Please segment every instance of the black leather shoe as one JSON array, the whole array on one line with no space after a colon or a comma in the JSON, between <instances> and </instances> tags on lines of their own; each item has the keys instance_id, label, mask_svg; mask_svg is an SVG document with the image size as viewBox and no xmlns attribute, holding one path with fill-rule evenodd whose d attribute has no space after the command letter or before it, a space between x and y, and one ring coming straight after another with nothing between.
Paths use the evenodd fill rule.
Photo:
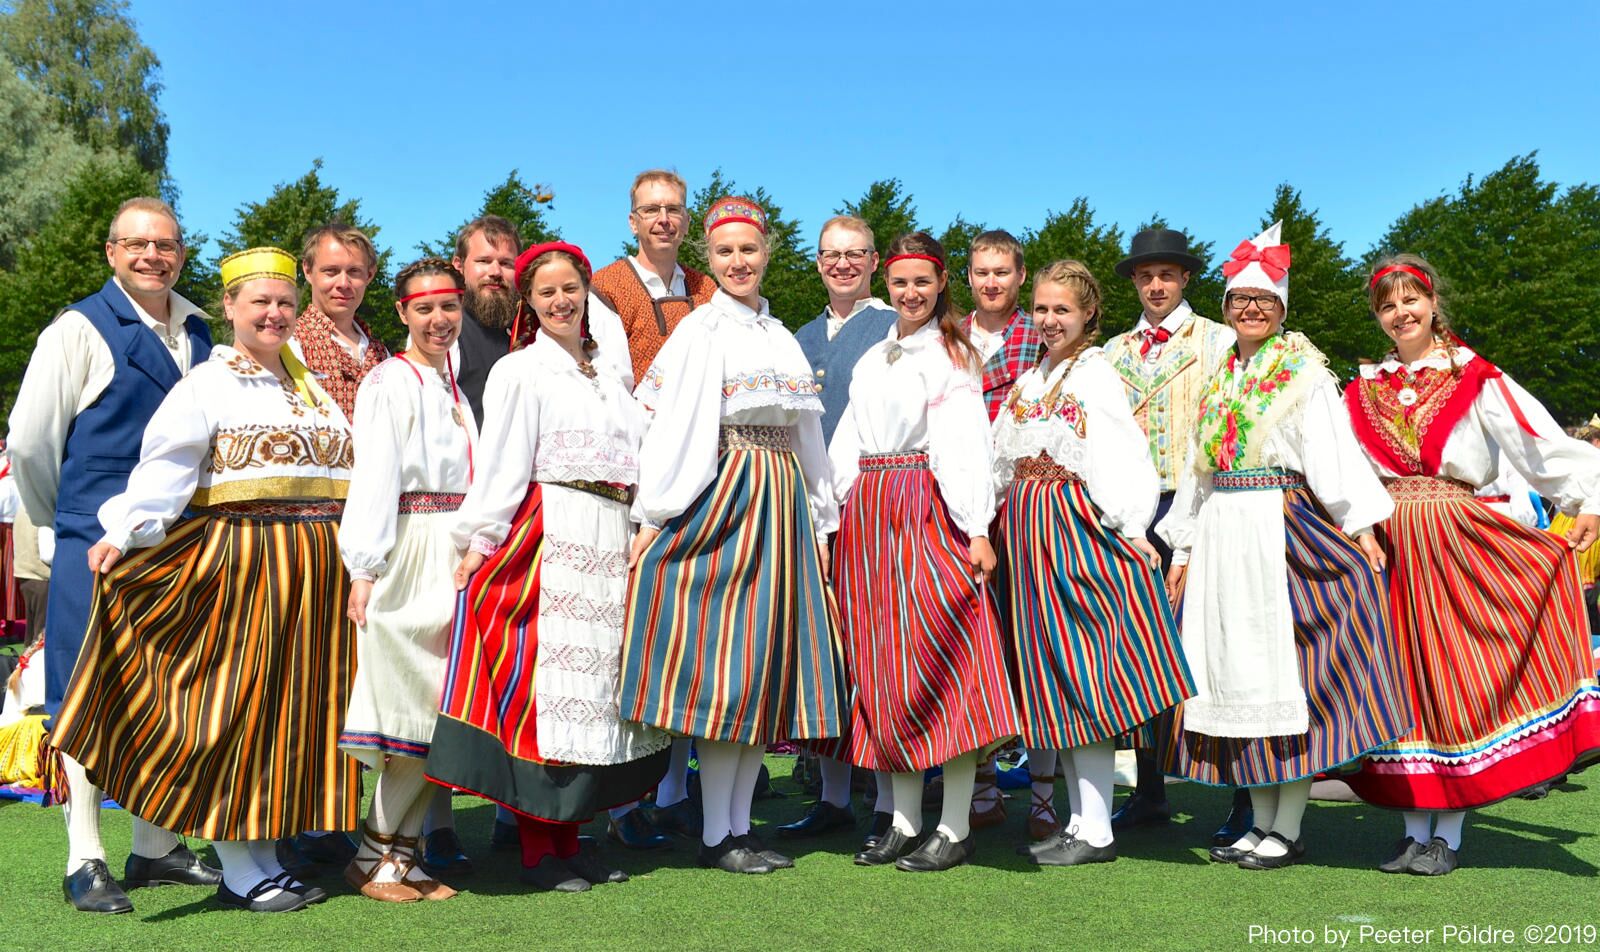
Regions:
<instances>
[{"instance_id":1,"label":"black leather shoe","mask_svg":"<svg viewBox=\"0 0 1600 952\"><path fill-rule=\"evenodd\" d=\"M1425 849L1424 845L1408 835L1396 843L1390 858L1376 867L1382 872L1394 874L1407 872L1410 864Z\"/></svg>"},{"instance_id":2,"label":"black leather shoe","mask_svg":"<svg viewBox=\"0 0 1600 952\"><path fill-rule=\"evenodd\" d=\"M1157 800L1135 794L1129 796L1118 810L1112 815L1111 824L1114 831L1121 831L1140 826L1164 825L1170 821L1171 809L1168 800Z\"/></svg>"},{"instance_id":3,"label":"black leather shoe","mask_svg":"<svg viewBox=\"0 0 1600 952\"><path fill-rule=\"evenodd\" d=\"M591 883L568 866L565 861L553 854L547 854L534 867L523 867L519 877L522 882L539 890L566 893L576 893L591 890Z\"/></svg>"},{"instance_id":4,"label":"black leather shoe","mask_svg":"<svg viewBox=\"0 0 1600 952\"><path fill-rule=\"evenodd\" d=\"M65 898L79 911L114 914L130 912L133 908L131 901L123 889L112 877L105 861L97 859L89 861L62 880Z\"/></svg>"},{"instance_id":5,"label":"black leather shoe","mask_svg":"<svg viewBox=\"0 0 1600 952\"><path fill-rule=\"evenodd\" d=\"M569 869L593 885L612 884L626 882L629 877L623 870L613 868L605 862L594 847L584 848L580 846L579 852L570 857L566 857L562 861Z\"/></svg>"},{"instance_id":6,"label":"black leather shoe","mask_svg":"<svg viewBox=\"0 0 1600 952\"><path fill-rule=\"evenodd\" d=\"M128 889L151 886L174 884L214 887L222 883L221 871L207 865L193 852L181 844L163 857L151 858L130 854L125 864L123 886Z\"/></svg>"},{"instance_id":7,"label":"black leather shoe","mask_svg":"<svg viewBox=\"0 0 1600 952\"><path fill-rule=\"evenodd\" d=\"M699 840L703 829L703 816L700 806L691 798L686 798L666 807L640 807L641 810L649 809L648 817L655 830L660 833L674 835L689 839Z\"/></svg>"},{"instance_id":8,"label":"black leather shoe","mask_svg":"<svg viewBox=\"0 0 1600 952\"><path fill-rule=\"evenodd\" d=\"M520 849L520 837L517 824L504 822L496 819L493 824L490 843L492 851L505 851Z\"/></svg>"},{"instance_id":9,"label":"black leather shoe","mask_svg":"<svg viewBox=\"0 0 1600 952\"><path fill-rule=\"evenodd\" d=\"M307 861L324 866L345 867L355 856L359 848L347 834L340 832L334 832L319 836L312 836L306 833L300 833L294 837L293 844L295 851Z\"/></svg>"},{"instance_id":10,"label":"black leather shoe","mask_svg":"<svg viewBox=\"0 0 1600 952\"><path fill-rule=\"evenodd\" d=\"M875 811L872 816L868 834L864 841L863 849L867 850L877 845L882 836L886 834L892 827L892 814L887 812Z\"/></svg>"},{"instance_id":11,"label":"black leather shoe","mask_svg":"<svg viewBox=\"0 0 1600 952\"><path fill-rule=\"evenodd\" d=\"M769 847L751 832L735 838L746 848L756 853L769 865L774 869L785 869L794 867L794 862L792 858Z\"/></svg>"},{"instance_id":12,"label":"black leather shoe","mask_svg":"<svg viewBox=\"0 0 1600 952\"><path fill-rule=\"evenodd\" d=\"M969 861L975 853L975 839L970 835L961 842L953 842L945 834L936 831L933 835L927 838L917 849L895 861L896 868L903 871L919 872L942 871Z\"/></svg>"},{"instance_id":13,"label":"black leather shoe","mask_svg":"<svg viewBox=\"0 0 1600 952\"><path fill-rule=\"evenodd\" d=\"M698 861L703 867L720 869L731 873L764 874L774 872L773 867L758 853L750 849L730 834L714 847L702 844L698 852Z\"/></svg>"},{"instance_id":14,"label":"black leather shoe","mask_svg":"<svg viewBox=\"0 0 1600 952\"><path fill-rule=\"evenodd\" d=\"M1458 866L1457 850L1451 849L1443 838L1433 837L1429 843L1407 866L1406 872L1416 875L1431 876L1442 876L1454 871Z\"/></svg>"},{"instance_id":15,"label":"black leather shoe","mask_svg":"<svg viewBox=\"0 0 1600 952\"><path fill-rule=\"evenodd\" d=\"M217 887L216 899L224 905L232 906L252 912L269 913L298 911L309 905L309 901L302 895L283 889L279 884L269 879L259 883L242 896L229 889L225 883ZM276 893L271 899L258 898L269 891Z\"/></svg>"},{"instance_id":16,"label":"black leather shoe","mask_svg":"<svg viewBox=\"0 0 1600 952\"><path fill-rule=\"evenodd\" d=\"M1243 834L1227 845L1212 847L1209 851L1209 857L1211 861L1221 863L1237 863L1245 856L1251 851L1232 845L1247 835L1254 835L1258 842L1268 836L1266 832L1258 828L1252 828L1247 834Z\"/></svg>"},{"instance_id":17,"label":"black leather shoe","mask_svg":"<svg viewBox=\"0 0 1600 952\"><path fill-rule=\"evenodd\" d=\"M1254 828L1254 814L1246 793L1244 797L1237 796L1223 825L1214 832L1212 838L1213 846L1228 846L1242 838Z\"/></svg>"},{"instance_id":18,"label":"black leather shoe","mask_svg":"<svg viewBox=\"0 0 1600 952\"><path fill-rule=\"evenodd\" d=\"M856 853L853 859L856 865L869 866L886 865L892 863L914 851L917 845L917 838L902 833L891 825L889 829L879 837L875 843Z\"/></svg>"},{"instance_id":19,"label":"black leather shoe","mask_svg":"<svg viewBox=\"0 0 1600 952\"><path fill-rule=\"evenodd\" d=\"M1248 853L1239 860L1237 865L1242 869L1261 870L1279 869L1297 864L1305 858L1306 850L1303 841L1290 842L1284 837L1275 831L1267 834L1267 839L1275 840L1286 847L1289 852L1280 856L1266 856L1256 852Z\"/></svg>"},{"instance_id":20,"label":"black leather shoe","mask_svg":"<svg viewBox=\"0 0 1600 952\"><path fill-rule=\"evenodd\" d=\"M609 838L627 848L638 850L650 850L666 848L671 845L670 838L654 828L642 808L635 808L619 818L610 818L608 832Z\"/></svg>"},{"instance_id":21,"label":"black leather shoe","mask_svg":"<svg viewBox=\"0 0 1600 952\"><path fill-rule=\"evenodd\" d=\"M464 852L454 828L442 827L425 836L420 862L423 869L436 877L461 875L472 872L472 861Z\"/></svg>"},{"instance_id":22,"label":"black leather shoe","mask_svg":"<svg viewBox=\"0 0 1600 952\"><path fill-rule=\"evenodd\" d=\"M1114 862L1117 857L1115 842L1101 847L1092 846L1068 830L1063 830L1048 840L1046 848L1033 852L1031 860L1035 865L1048 866L1066 866Z\"/></svg>"},{"instance_id":23,"label":"black leather shoe","mask_svg":"<svg viewBox=\"0 0 1600 952\"><path fill-rule=\"evenodd\" d=\"M776 827L779 837L798 838L822 835L837 829L854 828L857 820L853 812L848 806L840 807L818 799L799 820Z\"/></svg>"}]
</instances>

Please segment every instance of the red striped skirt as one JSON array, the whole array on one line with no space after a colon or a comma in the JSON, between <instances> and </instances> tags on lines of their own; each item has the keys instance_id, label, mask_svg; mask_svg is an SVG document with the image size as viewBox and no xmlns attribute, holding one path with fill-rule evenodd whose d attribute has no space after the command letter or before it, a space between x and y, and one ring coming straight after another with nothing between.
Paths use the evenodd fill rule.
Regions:
<instances>
[{"instance_id":1,"label":"red striped skirt","mask_svg":"<svg viewBox=\"0 0 1600 952\"><path fill-rule=\"evenodd\" d=\"M834 578L840 604L852 689L848 759L860 767L898 772L927 769L970 751L987 749L1019 734L1019 724L1008 683L999 620L990 594L974 582L970 569L967 536L955 525L922 453L913 458L898 465L874 466L866 456L836 536Z\"/></svg>"},{"instance_id":2,"label":"red striped skirt","mask_svg":"<svg viewBox=\"0 0 1600 952\"><path fill-rule=\"evenodd\" d=\"M1373 753L1349 785L1366 800L1387 807L1427 810L1464 810L1487 805L1552 779L1600 756L1600 707L1576 558L1563 538L1521 524L1474 500L1466 486L1419 476L1390 483L1397 510L1381 531L1390 555L1390 595L1405 692L1416 726L1392 744Z\"/></svg>"}]
</instances>

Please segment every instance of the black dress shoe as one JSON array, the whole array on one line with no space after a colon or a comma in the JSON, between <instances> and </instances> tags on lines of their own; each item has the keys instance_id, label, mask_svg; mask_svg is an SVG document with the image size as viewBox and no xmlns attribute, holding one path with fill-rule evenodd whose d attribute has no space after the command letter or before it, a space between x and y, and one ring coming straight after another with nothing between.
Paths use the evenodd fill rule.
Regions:
<instances>
[{"instance_id":1,"label":"black dress shoe","mask_svg":"<svg viewBox=\"0 0 1600 952\"><path fill-rule=\"evenodd\" d=\"M423 869L434 876L449 876L466 874L472 871L472 860L465 854L454 828L442 827L425 836L420 862Z\"/></svg>"},{"instance_id":2,"label":"black dress shoe","mask_svg":"<svg viewBox=\"0 0 1600 952\"><path fill-rule=\"evenodd\" d=\"M517 824L513 822L509 823L496 819L493 824L490 846L492 851L506 851L520 848L520 836Z\"/></svg>"},{"instance_id":3,"label":"black dress shoe","mask_svg":"<svg viewBox=\"0 0 1600 952\"><path fill-rule=\"evenodd\" d=\"M176 884L214 887L222 883L221 871L207 865L193 852L181 844L163 857L151 858L130 854L124 866L124 887L128 889L159 885Z\"/></svg>"},{"instance_id":4,"label":"black dress shoe","mask_svg":"<svg viewBox=\"0 0 1600 952\"><path fill-rule=\"evenodd\" d=\"M886 865L892 863L914 851L917 845L917 837L904 834L892 826L879 837L875 843L856 853L853 859L856 865L869 866Z\"/></svg>"},{"instance_id":5,"label":"black dress shoe","mask_svg":"<svg viewBox=\"0 0 1600 952\"><path fill-rule=\"evenodd\" d=\"M1035 865L1048 866L1066 866L1114 862L1117 857L1115 842L1098 848L1079 838L1071 831L1063 830L1048 840L1045 848L1032 853L1032 861Z\"/></svg>"},{"instance_id":6,"label":"black dress shoe","mask_svg":"<svg viewBox=\"0 0 1600 952\"><path fill-rule=\"evenodd\" d=\"M258 883L242 896L229 889L225 883L218 886L216 896L217 900L224 905L232 906L252 912L269 913L298 911L310 904L304 896L284 889L277 883L269 879ZM260 898L264 893L276 893L269 899Z\"/></svg>"},{"instance_id":7,"label":"black dress shoe","mask_svg":"<svg viewBox=\"0 0 1600 952\"><path fill-rule=\"evenodd\" d=\"M629 877L623 870L613 868L605 862L594 847L584 848L580 846L579 852L570 857L563 858L562 862L572 871L593 885L612 884L626 882Z\"/></svg>"},{"instance_id":8,"label":"black dress shoe","mask_svg":"<svg viewBox=\"0 0 1600 952\"><path fill-rule=\"evenodd\" d=\"M539 890L566 893L578 893L591 889L591 883L567 865L565 861L553 854L547 854L534 867L523 867L519 877L522 882Z\"/></svg>"},{"instance_id":9,"label":"black dress shoe","mask_svg":"<svg viewBox=\"0 0 1600 952\"><path fill-rule=\"evenodd\" d=\"M1391 857L1376 867L1382 872L1394 874L1407 872L1410 863L1426 848L1420 843L1410 836L1406 836L1395 844Z\"/></svg>"},{"instance_id":10,"label":"black dress shoe","mask_svg":"<svg viewBox=\"0 0 1600 952\"><path fill-rule=\"evenodd\" d=\"M1112 815L1111 824L1114 831L1120 831L1139 826L1163 825L1169 822L1171 815L1170 803L1165 799L1158 800L1135 793L1127 798L1121 807Z\"/></svg>"},{"instance_id":11,"label":"black dress shoe","mask_svg":"<svg viewBox=\"0 0 1600 952\"><path fill-rule=\"evenodd\" d=\"M776 827L779 837L798 838L822 835L837 829L854 828L857 820L853 812L848 806L840 807L818 799L799 820Z\"/></svg>"},{"instance_id":12,"label":"black dress shoe","mask_svg":"<svg viewBox=\"0 0 1600 952\"><path fill-rule=\"evenodd\" d=\"M730 834L714 847L702 844L698 852L698 861L703 867L720 869L731 873L764 874L773 872L774 868L758 853L752 850Z\"/></svg>"},{"instance_id":13,"label":"black dress shoe","mask_svg":"<svg viewBox=\"0 0 1600 952\"><path fill-rule=\"evenodd\" d=\"M642 808L635 808L619 818L610 818L608 832L609 838L627 848L638 850L650 850L666 848L671 845L670 838L654 828Z\"/></svg>"},{"instance_id":14,"label":"black dress shoe","mask_svg":"<svg viewBox=\"0 0 1600 952\"><path fill-rule=\"evenodd\" d=\"M971 860L976 850L974 837L970 835L962 841L954 842L942 832L936 832L922 843L917 849L895 861L896 868L903 871L920 872L943 871Z\"/></svg>"},{"instance_id":15,"label":"black dress shoe","mask_svg":"<svg viewBox=\"0 0 1600 952\"><path fill-rule=\"evenodd\" d=\"M657 832L695 840L700 838L703 827L703 816L700 806L690 798L686 798L666 807L641 807L640 810L649 809L648 818Z\"/></svg>"},{"instance_id":16,"label":"black dress shoe","mask_svg":"<svg viewBox=\"0 0 1600 952\"><path fill-rule=\"evenodd\" d=\"M1442 876L1454 871L1458 866L1458 858L1457 851L1453 849L1440 837L1433 837L1427 846L1407 865L1406 872L1416 875L1431 876Z\"/></svg>"},{"instance_id":17,"label":"black dress shoe","mask_svg":"<svg viewBox=\"0 0 1600 952\"><path fill-rule=\"evenodd\" d=\"M891 813L880 811L875 811L872 816L868 834L864 841L863 850L870 849L876 845L883 835L887 833L892 827L893 817Z\"/></svg>"},{"instance_id":18,"label":"black dress shoe","mask_svg":"<svg viewBox=\"0 0 1600 952\"><path fill-rule=\"evenodd\" d=\"M1236 797L1227 819L1213 834L1212 840L1214 846L1228 846L1242 838L1255 827L1253 809L1245 797Z\"/></svg>"},{"instance_id":19,"label":"black dress shoe","mask_svg":"<svg viewBox=\"0 0 1600 952\"><path fill-rule=\"evenodd\" d=\"M123 889L112 877L104 860L95 859L88 862L63 878L63 888L66 899L79 911L106 913L112 914L130 912L133 908L131 901Z\"/></svg>"},{"instance_id":20,"label":"black dress shoe","mask_svg":"<svg viewBox=\"0 0 1600 952\"><path fill-rule=\"evenodd\" d=\"M1279 856L1269 856L1254 852L1248 853L1239 860L1237 864L1241 869L1268 870L1283 868L1297 864L1302 861L1307 853L1303 841L1298 840L1292 843L1275 831L1267 834L1267 839L1275 840L1287 848L1287 853Z\"/></svg>"},{"instance_id":21,"label":"black dress shoe","mask_svg":"<svg viewBox=\"0 0 1600 952\"><path fill-rule=\"evenodd\" d=\"M1247 834L1243 834L1227 845L1212 847L1209 851L1209 857L1211 861L1221 863L1237 863L1251 851L1232 845L1247 835L1254 835L1258 843L1267 836L1266 832L1258 828L1252 828Z\"/></svg>"},{"instance_id":22,"label":"black dress shoe","mask_svg":"<svg viewBox=\"0 0 1600 952\"><path fill-rule=\"evenodd\" d=\"M769 847L752 833L748 833L734 838L746 848L755 852L774 869L785 869L794 867L794 862L792 858Z\"/></svg>"}]
</instances>

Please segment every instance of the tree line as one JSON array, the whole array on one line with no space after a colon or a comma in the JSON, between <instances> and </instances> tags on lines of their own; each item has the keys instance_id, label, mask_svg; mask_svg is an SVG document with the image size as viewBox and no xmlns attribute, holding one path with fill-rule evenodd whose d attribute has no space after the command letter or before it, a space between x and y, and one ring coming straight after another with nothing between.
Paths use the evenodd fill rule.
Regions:
<instances>
[{"instance_id":1,"label":"tree line","mask_svg":"<svg viewBox=\"0 0 1600 952\"><path fill-rule=\"evenodd\" d=\"M1298 189L1279 183L1258 220L1261 228L1280 218L1293 258L1288 327L1303 331L1328 354L1336 372L1348 379L1361 361L1381 357L1387 347L1366 306L1364 279L1376 259L1402 250L1422 254L1443 274L1445 299L1457 332L1538 395L1564 424L1585 420L1600 407L1592 382L1600 368L1600 188L1590 184L1560 186L1543 178L1534 152L1401 212L1375 244L1358 255L1332 236ZM177 204L182 194L166 170L168 126L159 108L159 58L140 41L124 0L18 0L0 9L0 109L8 134L0 139L0 408L8 411L36 337L60 307L97 289L105 281L104 230L119 202L132 195L158 193ZM861 216L873 226L880 253L896 234L920 228L939 238L949 251L953 294L962 309L972 306L962 275L970 239L987 227L1008 227L1023 243L1029 272L1061 257L1081 259L1101 279L1105 295L1105 335L1130 328L1140 312L1134 289L1111 270L1132 237L1113 223L1099 222L1088 197L1043 213L1040 222L923 221L902 181L892 177L873 182L860 197L842 200L834 212ZM178 292L216 313L220 305L216 261L235 250L268 243L297 252L305 232L332 219L350 223L372 235L383 256L362 313L376 334L393 345L403 340L388 279L413 254L451 254L456 228L399 256L381 242L382 225L363 214L359 196L345 195L321 180L319 159L307 172L240 206L211 256L192 255ZM775 314L793 329L819 314L827 300L813 261L818 222L801 223L758 183L736 181L719 169L692 191L690 236L699 235L701 211L726 194L747 194L768 209L773 252L763 288ZM509 217L527 242L557 238L553 189L514 170L484 193L476 211ZM1205 240L1191 232L1191 248L1207 265L1191 279L1187 298L1203 314L1220 316L1221 268L1237 239ZM704 267L704 250L691 240L682 251L686 265ZM189 231L186 240L195 252L210 245L209 236ZM1133 231L1153 225L1189 230L1156 214ZM598 265L608 256L590 248Z\"/></svg>"}]
</instances>

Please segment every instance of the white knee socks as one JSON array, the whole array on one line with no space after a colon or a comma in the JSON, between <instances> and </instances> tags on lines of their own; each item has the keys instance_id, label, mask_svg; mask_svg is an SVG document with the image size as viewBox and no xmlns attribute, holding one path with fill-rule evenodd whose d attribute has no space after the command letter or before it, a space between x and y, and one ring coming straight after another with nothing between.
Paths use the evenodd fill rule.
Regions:
<instances>
[{"instance_id":1,"label":"white knee socks","mask_svg":"<svg viewBox=\"0 0 1600 952\"><path fill-rule=\"evenodd\" d=\"M1257 826L1276 834L1292 844L1300 839L1302 822L1307 807L1312 779L1305 779L1273 787L1276 801L1270 827L1262 827L1261 802L1258 793L1262 788L1252 788L1252 797L1255 804ZM1268 838L1261 841L1254 850L1256 854L1270 857L1286 855L1289 849L1276 839Z\"/></svg>"},{"instance_id":2,"label":"white knee socks","mask_svg":"<svg viewBox=\"0 0 1600 952\"><path fill-rule=\"evenodd\" d=\"M1433 813L1418 811L1405 811L1403 815L1406 835L1420 844L1426 845L1432 837Z\"/></svg>"},{"instance_id":3,"label":"white knee socks","mask_svg":"<svg viewBox=\"0 0 1600 952\"><path fill-rule=\"evenodd\" d=\"M250 841L220 841L213 841L213 846L221 862L224 883L229 890L240 896L247 896L251 890L268 878L268 874L258 866L254 859ZM255 898L259 900L269 900L281 893L281 889L272 889Z\"/></svg>"},{"instance_id":4,"label":"white knee socks","mask_svg":"<svg viewBox=\"0 0 1600 952\"><path fill-rule=\"evenodd\" d=\"M893 783L893 774L887 771L879 770L875 772L876 793L873 808L875 812L886 813L893 813L895 801Z\"/></svg>"},{"instance_id":5,"label":"white knee socks","mask_svg":"<svg viewBox=\"0 0 1600 952\"><path fill-rule=\"evenodd\" d=\"M1062 820L1064 828L1070 831L1079 828L1082 821L1083 804L1078 772L1070 752L1066 752L1058 758L1058 766L1063 778L1063 783L1068 796L1069 804L1068 816Z\"/></svg>"},{"instance_id":6,"label":"white knee socks","mask_svg":"<svg viewBox=\"0 0 1600 952\"><path fill-rule=\"evenodd\" d=\"M889 774L893 801L893 827L907 837L914 837L920 834L922 826L922 811L923 771Z\"/></svg>"},{"instance_id":7,"label":"white knee socks","mask_svg":"<svg viewBox=\"0 0 1600 952\"><path fill-rule=\"evenodd\" d=\"M851 801L851 765L830 757L819 757L818 761L822 780L821 800L839 808L848 808Z\"/></svg>"},{"instance_id":8,"label":"white knee socks","mask_svg":"<svg viewBox=\"0 0 1600 952\"><path fill-rule=\"evenodd\" d=\"M1078 838L1095 847L1109 846L1113 840L1110 818L1115 766L1115 745L1112 740L1073 748L1070 752L1079 795Z\"/></svg>"},{"instance_id":9,"label":"white knee socks","mask_svg":"<svg viewBox=\"0 0 1600 952\"><path fill-rule=\"evenodd\" d=\"M178 847L179 841L175 834L135 816L132 820L132 843L131 852L136 855L151 859L164 857Z\"/></svg>"},{"instance_id":10,"label":"white knee socks","mask_svg":"<svg viewBox=\"0 0 1600 952\"><path fill-rule=\"evenodd\" d=\"M406 817L418 806L418 800L428 794L423 762L417 759L397 756L390 759L378 779L368 813L368 823L374 831L380 834L392 834L400 830ZM423 810L432 805L424 802Z\"/></svg>"},{"instance_id":11,"label":"white knee socks","mask_svg":"<svg viewBox=\"0 0 1600 952\"><path fill-rule=\"evenodd\" d=\"M977 752L973 751L960 755L944 764L944 802L938 830L954 842L961 842L970 835L970 813L973 797L973 783L977 766Z\"/></svg>"},{"instance_id":12,"label":"white knee socks","mask_svg":"<svg viewBox=\"0 0 1600 952\"><path fill-rule=\"evenodd\" d=\"M1279 803L1279 787L1275 786L1250 787L1255 828L1267 833L1272 830ZM1236 848L1246 851L1254 851L1263 840L1248 831L1232 845Z\"/></svg>"},{"instance_id":13,"label":"white knee socks","mask_svg":"<svg viewBox=\"0 0 1600 952\"><path fill-rule=\"evenodd\" d=\"M740 745L740 759L729 810L730 832L736 836L742 836L749 833L751 828L751 814L754 792L759 780L759 774L763 763L764 747L757 745Z\"/></svg>"},{"instance_id":14,"label":"white knee socks","mask_svg":"<svg viewBox=\"0 0 1600 952\"><path fill-rule=\"evenodd\" d=\"M658 784L655 801L657 807L668 807L681 801L687 797L687 772L692 748L695 742L688 738L677 738L672 744L669 765L665 775ZM704 766L702 762L701 778L704 783Z\"/></svg>"},{"instance_id":15,"label":"white knee socks","mask_svg":"<svg viewBox=\"0 0 1600 952\"><path fill-rule=\"evenodd\" d=\"M62 806L68 834L68 855L65 874L70 875L91 860L105 860L106 856L100 837L100 813L101 791L90 782L83 767L72 758L62 753L60 760L68 787L68 799Z\"/></svg>"},{"instance_id":16,"label":"white knee socks","mask_svg":"<svg viewBox=\"0 0 1600 952\"><path fill-rule=\"evenodd\" d=\"M703 815L702 842L707 846L716 846L732 832L731 808L743 750L742 745L716 741L700 740L698 744Z\"/></svg>"},{"instance_id":17,"label":"white knee socks","mask_svg":"<svg viewBox=\"0 0 1600 952\"><path fill-rule=\"evenodd\" d=\"M989 758L983 762L983 766L986 776L985 784L982 790L973 789L968 805L984 811L992 809L995 803L1001 799L1001 795L996 778L997 774L997 764L992 753ZM950 781L948 773L944 779L947 788Z\"/></svg>"},{"instance_id":18,"label":"white knee socks","mask_svg":"<svg viewBox=\"0 0 1600 952\"><path fill-rule=\"evenodd\" d=\"M1453 811L1436 813L1434 817L1434 836L1444 839L1447 845L1454 850L1460 848L1466 811Z\"/></svg>"},{"instance_id":19,"label":"white knee socks","mask_svg":"<svg viewBox=\"0 0 1600 952\"><path fill-rule=\"evenodd\" d=\"M1032 801L1030 805L1030 816L1040 808L1036 805L1040 802L1049 803L1053 802L1056 765L1059 753L1054 749L1029 748L1026 750L1027 766L1031 781Z\"/></svg>"}]
</instances>

